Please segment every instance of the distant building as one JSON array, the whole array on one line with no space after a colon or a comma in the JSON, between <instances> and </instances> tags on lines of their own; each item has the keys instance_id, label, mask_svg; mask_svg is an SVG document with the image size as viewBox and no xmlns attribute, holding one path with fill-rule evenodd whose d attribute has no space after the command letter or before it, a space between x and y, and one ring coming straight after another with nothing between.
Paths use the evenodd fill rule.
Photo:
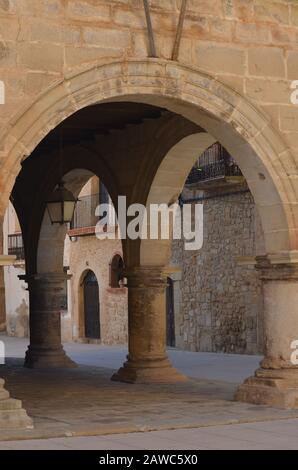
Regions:
<instances>
[{"instance_id":1,"label":"distant building","mask_svg":"<svg viewBox=\"0 0 298 470\"><path fill-rule=\"evenodd\" d=\"M123 267L121 240L98 240L95 235L95 225L98 220L95 216L95 208L101 202L109 202L109 196L106 190L96 177L92 177L81 191L72 223L65 240L64 261L65 270L73 276L67 283L67 288L65 292L65 304L61 312L62 341L101 342L105 344L125 344L127 340L127 290L121 281L121 271ZM6 326L8 334L12 336L25 337L29 334L29 303L26 283L17 277L25 273L24 249L18 219L11 203L5 215L4 232L4 252L10 255L15 255L16 259L11 266L5 266L6 314Z\"/></svg>"}]
</instances>

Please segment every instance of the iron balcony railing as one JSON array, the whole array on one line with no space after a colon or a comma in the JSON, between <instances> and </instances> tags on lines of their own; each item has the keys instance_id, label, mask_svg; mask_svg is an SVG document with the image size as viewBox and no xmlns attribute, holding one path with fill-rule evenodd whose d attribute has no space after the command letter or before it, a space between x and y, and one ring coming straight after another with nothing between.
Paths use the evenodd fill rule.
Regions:
<instances>
[{"instance_id":1,"label":"iron balcony railing","mask_svg":"<svg viewBox=\"0 0 298 470\"><path fill-rule=\"evenodd\" d=\"M99 193L85 196L80 196L78 201L76 207L74 214L73 219L70 225L70 229L77 229L91 227L95 227L100 218L95 215L97 206L100 204L109 204L110 200L109 194L106 188L102 182L100 182Z\"/></svg>"},{"instance_id":2,"label":"iron balcony railing","mask_svg":"<svg viewBox=\"0 0 298 470\"><path fill-rule=\"evenodd\" d=\"M199 158L196 164L191 171L186 182L187 185L192 185L196 183L205 182L232 176L242 176L240 169L236 164L231 156L219 142L216 142L203 152Z\"/></svg>"},{"instance_id":3,"label":"iron balcony railing","mask_svg":"<svg viewBox=\"0 0 298 470\"><path fill-rule=\"evenodd\" d=\"M187 179L186 184L188 185L197 183L202 182L206 182L211 180L220 179L229 176L242 176L240 168L235 164L227 164L226 160L218 160L218 161L203 165L199 167L193 167Z\"/></svg>"},{"instance_id":4,"label":"iron balcony railing","mask_svg":"<svg viewBox=\"0 0 298 470\"><path fill-rule=\"evenodd\" d=\"M91 227L95 227L99 220L105 216L99 217L96 213L96 209L99 204L109 204L110 202L109 197L101 194L93 194L88 196L80 196L76 206L74 214L70 226L70 230L72 230Z\"/></svg>"},{"instance_id":5,"label":"iron balcony railing","mask_svg":"<svg viewBox=\"0 0 298 470\"><path fill-rule=\"evenodd\" d=\"M95 214L97 206L99 205L99 194L94 194L96 195L91 195L79 197L79 201L77 203L72 221L70 225L70 229L75 229L89 227L94 227L97 223L99 219Z\"/></svg>"},{"instance_id":6,"label":"iron balcony railing","mask_svg":"<svg viewBox=\"0 0 298 470\"><path fill-rule=\"evenodd\" d=\"M18 234L9 234L8 237L8 254L16 256L17 260L24 260L25 256L24 255L24 247L22 235L21 233L16 233Z\"/></svg>"}]
</instances>

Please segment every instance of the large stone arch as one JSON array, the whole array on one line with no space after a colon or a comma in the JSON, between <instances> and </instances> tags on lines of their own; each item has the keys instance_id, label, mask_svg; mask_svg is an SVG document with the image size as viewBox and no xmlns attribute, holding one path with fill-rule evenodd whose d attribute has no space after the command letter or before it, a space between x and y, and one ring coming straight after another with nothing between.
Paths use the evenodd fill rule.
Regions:
<instances>
[{"instance_id":1,"label":"large stone arch","mask_svg":"<svg viewBox=\"0 0 298 470\"><path fill-rule=\"evenodd\" d=\"M192 67L161 59L146 59L112 62L98 65L69 74L48 89L28 107L11 120L0 138L2 165L0 178L4 189L0 201L0 211L5 207L23 160L28 157L45 136L65 119L82 108L99 103L115 101L138 102L154 105L182 116L205 130L212 138L220 141L234 157L246 178L259 210L265 233L267 254L279 255L258 260L258 267L265 285L264 299L266 322L266 357L260 370L239 391L238 398L256 403L273 403L289 407L297 407L298 400L297 381L297 367L291 363L289 345L297 336L297 255L294 263L298 243L297 214L297 164L276 128L265 114L241 95L220 82L214 77ZM149 264L147 259L141 258L141 266L132 264L127 271L129 292L129 355L127 363L113 376L116 380L149 382L175 381L183 379L171 368L165 352L165 300L166 274L162 263ZM62 291L61 284L65 279L62 274L50 272L43 276L34 275L28 278L33 313L32 318L41 318L32 335L43 348L32 348L27 357L27 365L72 366L62 349L59 334L59 320L51 327L50 319L58 318L59 300L57 293ZM161 184L163 165L174 163L175 147L166 153L153 179L152 191ZM188 170L181 165L181 175L171 187L173 194L177 193ZM192 161L192 147L186 139L182 138L179 149L183 152L189 148ZM39 338L40 332L52 331L52 337L46 334ZM43 355L45 344L52 354ZM137 202L139 194L137 190L133 202ZM198 145L195 139L191 145ZM148 202L152 194L149 190ZM280 252L289 254L283 257Z\"/></svg>"},{"instance_id":2,"label":"large stone arch","mask_svg":"<svg viewBox=\"0 0 298 470\"><path fill-rule=\"evenodd\" d=\"M170 61L155 59L145 59L100 64L68 75L45 91L29 108L20 113L11 120L1 139L5 158L1 175L4 189L1 200L2 208L6 204L21 163L33 150L46 134L67 117L83 107L97 103L111 101L132 101L143 102L164 107L183 116L204 128L216 139L221 141L235 158L246 178L260 211L262 221L265 226L267 252L296 250L298 242L297 228L295 178L291 176L297 173L297 165L278 132L264 113L253 106L243 97L214 78L196 69Z\"/></svg>"}]
</instances>

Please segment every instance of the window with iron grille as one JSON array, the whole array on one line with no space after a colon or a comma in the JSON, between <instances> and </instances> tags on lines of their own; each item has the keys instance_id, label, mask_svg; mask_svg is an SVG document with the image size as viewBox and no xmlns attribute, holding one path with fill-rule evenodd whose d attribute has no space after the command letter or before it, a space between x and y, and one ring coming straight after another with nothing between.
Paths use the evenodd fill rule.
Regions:
<instances>
[{"instance_id":1,"label":"window with iron grille","mask_svg":"<svg viewBox=\"0 0 298 470\"><path fill-rule=\"evenodd\" d=\"M16 256L17 260L24 260L25 256L24 255L24 247L22 235L21 233L16 233L18 234L9 234L8 237L8 254Z\"/></svg>"}]
</instances>

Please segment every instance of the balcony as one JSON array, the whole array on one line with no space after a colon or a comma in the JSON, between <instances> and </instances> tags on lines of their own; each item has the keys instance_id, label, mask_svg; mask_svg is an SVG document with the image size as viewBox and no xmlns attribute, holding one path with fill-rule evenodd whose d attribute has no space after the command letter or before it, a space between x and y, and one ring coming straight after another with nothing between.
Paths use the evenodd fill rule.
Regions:
<instances>
[{"instance_id":1,"label":"balcony","mask_svg":"<svg viewBox=\"0 0 298 470\"><path fill-rule=\"evenodd\" d=\"M84 196L80 196L76 206L72 222L71 223L68 232L69 237L75 242L76 237L83 236L94 235L96 226L99 221L100 221L101 217L95 215L96 209L100 203L103 204L109 204L110 200L109 196L105 188L103 189L100 194L96 194ZM110 227L105 225L102 229L106 232Z\"/></svg>"},{"instance_id":2,"label":"balcony","mask_svg":"<svg viewBox=\"0 0 298 470\"><path fill-rule=\"evenodd\" d=\"M16 256L17 261L20 261L25 259L24 251L24 247L22 235L21 233L16 233L18 234L9 234L8 237L8 255L11 255Z\"/></svg>"},{"instance_id":3,"label":"balcony","mask_svg":"<svg viewBox=\"0 0 298 470\"><path fill-rule=\"evenodd\" d=\"M229 188L235 186L243 185L245 181L240 169L225 149L220 144L216 143L207 149L199 158L196 165L192 169L186 181L186 186L191 189L211 190L223 188Z\"/></svg>"},{"instance_id":4,"label":"balcony","mask_svg":"<svg viewBox=\"0 0 298 470\"><path fill-rule=\"evenodd\" d=\"M86 235L91 235L95 233L95 227L99 219L95 214L96 209L99 203L99 194L90 195L84 196L79 197L71 224L68 233L70 237L74 237Z\"/></svg>"}]
</instances>

